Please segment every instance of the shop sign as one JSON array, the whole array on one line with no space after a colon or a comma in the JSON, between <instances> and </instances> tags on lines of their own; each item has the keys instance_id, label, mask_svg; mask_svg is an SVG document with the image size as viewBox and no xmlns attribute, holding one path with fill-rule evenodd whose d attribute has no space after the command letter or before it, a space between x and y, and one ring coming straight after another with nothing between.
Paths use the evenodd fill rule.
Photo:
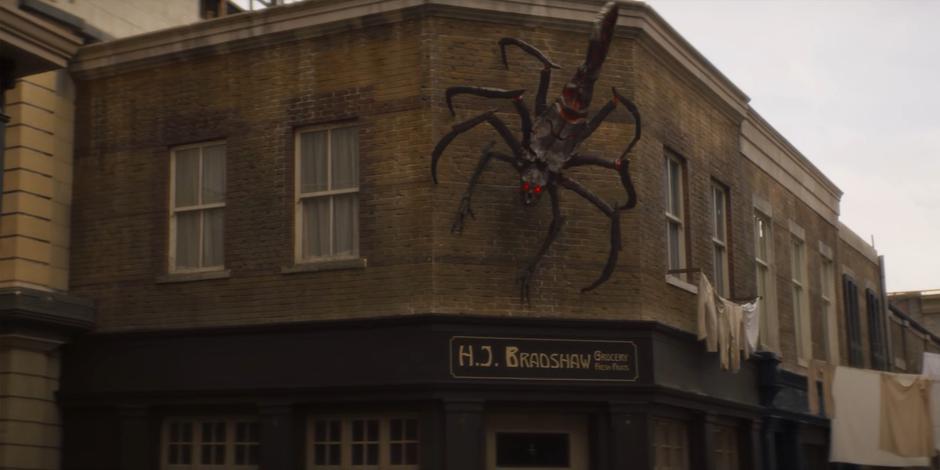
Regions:
<instances>
[{"instance_id":1,"label":"shop sign","mask_svg":"<svg viewBox=\"0 0 940 470\"><path fill-rule=\"evenodd\" d=\"M637 348L633 341L623 341L529 338L483 337L455 336L450 339L450 371L453 378L484 379L581 381L633 382L639 378Z\"/></svg>"}]
</instances>

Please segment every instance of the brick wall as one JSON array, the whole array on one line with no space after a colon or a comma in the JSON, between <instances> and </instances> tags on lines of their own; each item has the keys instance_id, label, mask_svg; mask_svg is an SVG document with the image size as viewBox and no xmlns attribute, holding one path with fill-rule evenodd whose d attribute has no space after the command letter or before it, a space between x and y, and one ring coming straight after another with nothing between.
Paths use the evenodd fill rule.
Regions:
<instances>
[{"instance_id":1,"label":"brick wall","mask_svg":"<svg viewBox=\"0 0 940 470\"><path fill-rule=\"evenodd\" d=\"M552 218L548 201L528 210L519 203L517 174L502 162L492 162L472 197L476 218L467 220L462 235L448 231L483 145L499 136L484 125L455 139L439 164L439 185L432 185L428 169L432 145L456 123L493 108L517 132L519 123L510 103L465 96L456 98L457 118L448 115L443 90L456 84L528 90L525 101L531 105L538 81L539 63L514 48L509 50L510 71L501 66L497 41L509 33L537 45L564 68L555 72L548 96L553 100L583 57L588 25L561 27L522 21L471 20L431 16L412 16L362 29L354 28L315 38L281 42L261 48L230 50L157 68L90 79L80 84L72 272L74 292L97 300L100 329L169 328L427 313L633 319L654 319L689 331L695 327L695 294L665 283L666 255L662 186L664 149L669 148L687 162L688 265L712 273L711 180L729 187L731 214L729 235L732 297L756 296L752 213L755 195L773 205L778 304L785 365L796 367L789 264L789 220L805 229L814 351L823 352L818 242L836 250L836 270L848 263L862 278L876 280L877 268L867 261L840 257L837 228L739 153L740 116L723 107L688 74L642 42L617 36L594 93L593 111L604 105L612 85L637 102L644 119L643 138L630 159L640 204L622 215L623 245L618 268L609 282L586 295L578 291L599 276L609 249L608 218L572 192L560 191L565 225L534 278L531 305L521 304L516 276L540 245ZM361 136L360 253L369 261L366 269L285 274L293 259L293 137L296 127L356 117ZM169 149L175 145L216 139L226 140L228 165L225 255L229 278L183 283L160 282L166 273ZM624 110L616 110L583 148L613 158L619 155L634 131ZM569 173L608 202L626 200L616 174L600 168L578 168Z\"/></svg>"}]
</instances>

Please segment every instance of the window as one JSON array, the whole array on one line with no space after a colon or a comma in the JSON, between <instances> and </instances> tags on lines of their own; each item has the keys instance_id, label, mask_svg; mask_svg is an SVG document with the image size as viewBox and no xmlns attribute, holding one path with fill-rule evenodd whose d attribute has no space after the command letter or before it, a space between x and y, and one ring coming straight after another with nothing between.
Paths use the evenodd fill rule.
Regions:
<instances>
[{"instance_id":1,"label":"window","mask_svg":"<svg viewBox=\"0 0 940 470\"><path fill-rule=\"evenodd\" d=\"M221 470L234 469L243 470L258 469L259 459L260 425L256 420L248 419L216 418L201 419L197 418L173 418L165 422L162 452L163 468L170 470L187 470L210 469Z\"/></svg>"},{"instance_id":2,"label":"window","mask_svg":"<svg viewBox=\"0 0 940 470\"><path fill-rule=\"evenodd\" d=\"M858 305L858 288L852 277L847 274L843 274L843 303L846 325L846 331L849 348L849 365L853 367L864 367L863 351L862 347L861 332Z\"/></svg>"},{"instance_id":3,"label":"window","mask_svg":"<svg viewBox=\"0 0 940 470\"><path fill-rule=\"evenodd\" d=\"M295 187L295 261L300 262L342 258L358 257L358 227L359 217L358 202L359 180L358 127L336 127L302 131L296 134Z\"/></svg>"},{"instance_id":4,"label":"window","mask_svg":"<svg viewBox=\"0 0 940 470\"><path fill-rule=\"evenodd\" d=\"M808 361L812 359L812 348L811 329L808 303L808 293L806 287L806 267L805 244L802 239L792 236L791 241L791 271L792 299L796 345L798 362L804 365L808 365Z\"/></svg>"},{"instance_id":5,"label":"window","mask_svg":"<svg viewBox=\"0 0 940 470\"><path fill-rule=\"evenodd\" d=\"M823 337L826 343L824 350L827 356L828 362L832 364L839 364L838 324L833 303L835 297L834 282L834 265L832 259L823 254L821 259L820 282L820 286L823 324L825 329Z\"/></svg>"},{"instance_id":6,"label":"window","mask_svg":"<svg viewBox=\"0 0 940 470\"><path fill-rule=\"evenodd\" d=\"M684 269L686 265L685 256L684 198L684 179L682 162L675 156L667 154L665 160L665 179L664 186L667 252L667 270Z\"/></svg>"},{"instance_id":7,"label":"window","mask_svg":"<svg viewBox=\"0 0 940 470\"><path fill-rule=\"evenodd\" d=\"M715 425L714 432L713 450L715 458L715 468L725 470L738 470L739 466L738 439L737 431L733 426Z\"/></svg>"},{"instance_id":8,"label":"window","mask_svg":"<svg viewBox=\"0 0 940 470\"><path fill-rule=\"evenodd\" d=\"M220 270L224 264L224 216L226 185L225 144L217 142L176 148L172 151L171 160L170 242L169 271L174 272L186 272Z\"/></svg>"},{"instance_id":9,"label":"window","mask_svg":"<svg viewBox=\"0 0 940 470\"><path fill-rule=\"evenodd\" d=\"M689 470L689 452L687 424L681 421L663 418L656 418L652 420L653 430L654 470Z\"/></svg>"},{"instance_id":10,"label":"window","mask_svg":"<svg viewBox=\"0 0 940 470\"><path fill-rule=\"evenodd\" d=\"M779 353L778 326L775 298L775 278L773 261L773 243L771 219L760 212L755 212L754 219L755 259L757 282L757 294L760 298L759 305L762 317L759 336L761 349L773 351Z\"/></svg>"},{"instance_id":11,"label":"window","mask_svg":"<svg viewBox=\"0 0 940 470\"><path fill-rule=\"evenodd\" d=\"M394 469L409 470L418 468L420 445L418 420L410 417L313 417L311 428L311 449L308 467L316 469L340 470L366 468L373 469Z\"/></svg>"},{"instance_id":12,"label":"window","mask_svg":"<svg viewBox=\"0 0 940 470\"><path fill-rule=\"evenodd\" d=\"M712 186L712 233L714 277L716 292L723 297L730 297L729 269L727 236L728 208L728 200L727 189L713 181Z\"/></svg>"},{"instance_id":13,"label":"window","mask_svg":"<svg viewBox=\"0 0 940 470\"><path fill-rule=\"evenodd\" d=\"M880 297L871 289L866 289L865 293L866 299L867 315L869 330L869 339L871 351L871 363L873 368L883 370L887 369L887 359L885 353L886 349L885 344L885 338L883 322L881 311Z\"/></svg>"}]
</instances>

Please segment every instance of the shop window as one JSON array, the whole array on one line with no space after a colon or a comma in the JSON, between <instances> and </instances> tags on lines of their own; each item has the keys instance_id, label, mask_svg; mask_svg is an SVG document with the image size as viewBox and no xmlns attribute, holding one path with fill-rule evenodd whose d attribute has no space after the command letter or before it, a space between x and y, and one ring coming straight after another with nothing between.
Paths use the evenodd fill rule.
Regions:
<instances>
[{"instance_id":1,"label":"shop window","mask_svg":"<svg viewBox=\"0 0 940 470\"><path fill-rule=\"evenodd\" d=\"M221 470L250 470L259 468L259 456L260 430L258 421L250 419L212 418L204 419L175 418L166 420L163 431L162 460L164 470L204 470L208 469Z\"/></svg>"},{"instance_id":2,"label":"shop window","mask_svg":"<svg viewBox=\"0 0 940 470\"><path fill-rule=\"evenodd\" d=\"M295 183L295 262L306 262L331 259L353 258L358 256L359 216L358 202L359 180L359 136L357 127L337 127L333 128L319 128L298 132L296 136Z\"/></svg>"},{"instance_id":3,"label":"shop window","mask_svg":"<svg viewBox=\"0 0 940 470\"><path fill-rule=\"evenodd\" d=\"M713 437L713 450L716 466L715 468L725 470L738 470L740 459L738 451L738 434L736 429L730 426L716 425Z\"/></svg>"},{"instance_id":4,"label":"shop window","mask_svg":"<svg viewBox=\"0 0 940 470\"><path fill-rule=\"evenodd\" d=\"M383 470L408 470L417 469L419 464L420 447L419 424L417 419L409 417L383 417L364 416L360 417L315 417L311 420L309 445L313 452L308 452L309 457L308 468L318 469L341 470L365 468Z\"/></svg>"},{"instance_id":5,"label":"shop window","mask_svg":"<svg viewBox=\"0 0 940 470\"><path fill-rule=\"evenodd\" d=\"M689 470L689 456L688 431L686 423L677 420L662 418L652 419L653 431L654 470Z\"/></svg>"},{"instance_id":6,"label":"shop window","mask_svg":"<svg viewBox=\"0 0 940 470\"><path fill-rule=\"evenodd\" d=\"M772 225L770 217L760 212L754 212L755 263L757 282L757 294L760 298L759 305L763 318L760 324L760 348L780 353L777 311L775 300L775 271L773 261L773 246Z\"/></svg>"},{"instance_id":7,"label":"shop window","mask_svg":"<svg viewBox=\"0 0 940 470\"><path fill-rule=\"evenodd\" d=\"M803 240L794 235L791 239L791 297L794 321L795 337L798 362L803 365L808 365L808 361L812 359L812 341L808 293L806 282L807 276L807 266L805 244Z\"/></svg>"},{"instance_id":8,"label":"shop window","mask_svg":"<svg viewBox=\"0 0 940 470\"><path fill-rule=\"evenodd\" d=\"M216 142L175 148L171 154L169 272L192 272L222 270L224 263L224 214L226 190L226 148L224 143Z\"/></svg>"},{"instance_id":9,"label":"shop window","mask_svg":"<svg viewBox=\"0 0 940 470\"><path fill-rule=\"evenodd\" d=\"M716 292L725 297L730 297L729 255L728 248L728 235L727 230L729 215L728 191L725 187L713 181L712 186L712 235L713 257L713 276Z\"/></svg>"},{"instance_id":10,"label":"shop window","mask_svg":"<svg viewBox=\"0 0 940 470\"><path fill-rule=\"evenodd\" d=\"M686 268L686 259L685 255L686 249L685 210L684 206L685 190L685 181L683 165L679 157L667 152L665 159L664 176L665 224L667 247L667 269L672 270Z\"/></svg>"}]
</instances>

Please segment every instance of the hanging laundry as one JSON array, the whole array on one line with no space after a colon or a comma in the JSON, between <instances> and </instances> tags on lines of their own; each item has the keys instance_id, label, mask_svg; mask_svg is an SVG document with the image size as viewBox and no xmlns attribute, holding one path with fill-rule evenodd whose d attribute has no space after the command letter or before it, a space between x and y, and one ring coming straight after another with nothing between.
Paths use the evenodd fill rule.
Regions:
<instances>
[{"instance_id":1,"label":"hanging laundry","mask_svg":"<svg viewBox=\"0 0 940 470\"><path fill-rule=\"evenodd\" d=\"M832 392L834 404L834 414L831 425L830 461L863 465L899 467L924 467L929 465L929 457L905 457L880 449L880 440L882 389L880 372L839 366L835 370L833 379Z\"/></svg>"},{"instance_id":2,"label":"hanging laundry","mask_svg":"<svg viewBox=\"0 0 940 470\"><path fill-rule=\"evenodd\" d=\"M881 386L882 390L880 444L882 449L906 457L915 457L932 456L934 452L929 400L931 381L925 377L919 376L883 373L881 377Z\"/></svg>"},{"instance_id":3,"label":"hanging laundry","mask_svg":"<svg viewBox=\"0 0 940 470\"><path fill-rule=\"evenodd\" d=\"M745 356L749 357L757 351L759 342L759 335L761 318L760 317L760 300L759 298L745 304L741 305L743 318L743 326L745 337L744 346L745 344Z\"/></svg>"},{"instance_id":4,"label":"hanging laundry","mask_svg":"<svg viewBox=\"0 0 940 470\"><path fill-rule=\"evenodd\" d=\"M820 411L819 406L819 394L817 388L817 380L822 383L822 393L825 416L832 418L834 406L832 391L832 382L835 366L819 360L811 360L807 372L807 393L809 412L813 415L818 415Z\"/></svg>"},{"instance_id":5,"label":"hanging laundry","mask_svg":"<svg viewBox=\"0 0 940 470\"><path fill-rule=\"evenodd\" d=\"M930 394L930 410L933 426L933 436L935 449L940 450L940 385L937 384L940 379L940 354L924 352L922 364L922 374L933 381Z\"/></svg>"},{"instance_id":6,"label":"hanging laundry","mask_svg":"<svg viewBox=\"0 0 940 470\"><path fill-rule=\"evenodd\" d=\"M741 352L743 348L742 333L742 310L739 305L729 300L719 297L720 302L719 313L719 349L722 355L722 363L723 369L736 372L740 369L741 359Z\"/></svg>"},{"instance_id":7,"label":"hanging laundry","mask_svg":"<svg viewBox=\"0 0 940 470\"><path fill-rule=\"evenodd\" d=\"M706 350L710 352L718 351L718 324L714 291L705 274L700 272L699 279L697 308L698 330L698 340L706 340Z\"/></svg>"}]
</instances>

